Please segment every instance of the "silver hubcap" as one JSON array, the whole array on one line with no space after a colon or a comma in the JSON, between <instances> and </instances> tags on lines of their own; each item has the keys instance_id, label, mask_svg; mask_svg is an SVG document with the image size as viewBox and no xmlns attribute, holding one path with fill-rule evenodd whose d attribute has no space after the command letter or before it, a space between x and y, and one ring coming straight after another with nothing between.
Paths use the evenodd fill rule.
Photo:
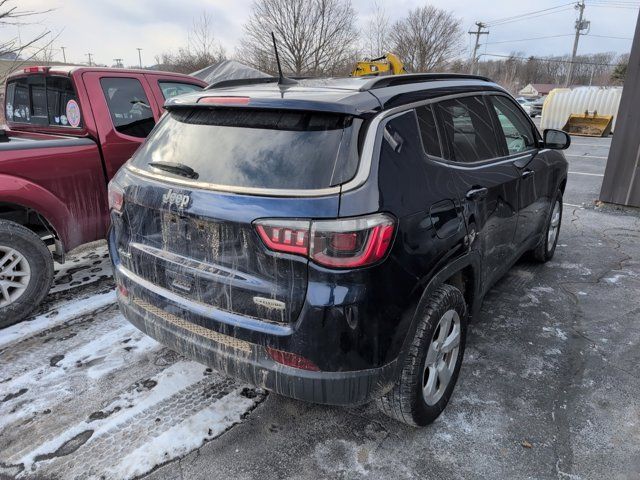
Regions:
<instances>
[{"instance_id":1,"label":"silver hubcap","mask_svg":"<svg viewBox=\"0 0 640 480\"><path fill-rule=\"evenodd\" d=\"M13 248L0 245L0 307L4 307L14 302L25 292L31 277L31 273L29 264L24 256L19 252Z\"/></svg>"},{"instance_id":2,"label":"silver hubcap","mask_svg":"<svg viewBox=\"0 0 640 480\"><path fill-rule=\"evenodd\" d=\"M547 250L550 251L552 250L556 240L559 230L561 215L560 201L556 201L552 213L548 230Z\"/></svg>"},{"instance_id":3,"label":"silver hubcap","mask_svg":"<svg viewBox=\"0 0 640 480\"><path fill-rule=\"evenodd\" d=\"M461 333L460 318L456 310L448 310L440 319L428 348L423 377L423 398L428 405L433 406L441 399L449 384L458 359Z\"/></svg>"}]
</instances>

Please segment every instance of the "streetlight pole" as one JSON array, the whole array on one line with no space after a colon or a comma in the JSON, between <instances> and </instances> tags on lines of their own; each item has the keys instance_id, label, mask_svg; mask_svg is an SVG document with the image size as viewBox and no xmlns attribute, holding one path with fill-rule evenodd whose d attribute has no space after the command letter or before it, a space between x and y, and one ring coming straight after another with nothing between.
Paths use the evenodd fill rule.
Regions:
<instances>
[{"instance_id":1,"label":"streetlight pole","mask_svg":"<svg viewBox=\"0 0 640 480\"><path fill-rule=\"evenodd\" d=\"M142 65L141 54L142 48L137 48L139 59L139 66L142 70Z\"/></svg>"}]
</instances>

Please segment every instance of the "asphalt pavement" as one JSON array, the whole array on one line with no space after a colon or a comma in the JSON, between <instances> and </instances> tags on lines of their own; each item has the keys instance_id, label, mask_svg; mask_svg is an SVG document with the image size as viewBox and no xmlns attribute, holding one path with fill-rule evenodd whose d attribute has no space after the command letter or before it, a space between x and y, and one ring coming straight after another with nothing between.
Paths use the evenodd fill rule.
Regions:
<instances>
[{"instance_id":1,"label":"asphalt pavement","mask_svg":"<svg viewBox=\"0 0 640 480\"><path fill-rule=\"evenodd\" d=\"M423 429L409 428L383 416L374 407L336 408L308 404L253 390L183 359L131 329L114 306L103 245L93 246L78 255L78 268L58 274L58 288L28 323L0 331L0 478L119 478L142 475L150 479L280 479L441 478L640 479L640 308L640 211L595 206L611 139L575 137L566 157L570 164L562 228L555 259L544 266L522 260L487 295L480 316L471 324L461 375L449 406L435 424Z\"/></svg>"}]
</instances>

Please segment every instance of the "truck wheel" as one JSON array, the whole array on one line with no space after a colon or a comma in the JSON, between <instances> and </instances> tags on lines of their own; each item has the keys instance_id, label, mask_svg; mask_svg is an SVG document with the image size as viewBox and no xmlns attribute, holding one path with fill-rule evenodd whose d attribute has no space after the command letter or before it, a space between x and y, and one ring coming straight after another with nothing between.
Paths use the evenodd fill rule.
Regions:
<instances>
[{"instance_id":1,"label":"truck wheel","mask_svg":"<svg viewBox=\"0 0 640 480\"><path fill-rule=\"evenodd\" d=\"M561 225L563 206L562 197L562 193L559 189L550 212L543 232L543 236L539 244L531 252L533 259L539 262L543 263L552 259L554 255L559 235Z\"/></svg>"},{"instance_id":2,"label":"truck wheel","mask_svg":"<svg viewBox=\"0 0 640 480\"><path fill-rule=\"evenodd\" d=\"M36 308L48 292L52 282L54 273L52 255L42 240L32 231L14 222L0 220L0 328L6 327L20 321Z\"/></svg>"},{"instance_id":3,"label":"truck wheel","mask_svg":"<svg viewBox=\"0 0 640 480\"><path fill-rule=\"evenodd\" d=\"M456 383L463 357L466 339L467 323L467 309L463 295L457 288L445 284L437 289L426 304L417 311L419 323L400 375L393 388L377 402L379 409L388 416L411 426L424 426L433 422L446 407Z\"/></svg>"}]
</instances>

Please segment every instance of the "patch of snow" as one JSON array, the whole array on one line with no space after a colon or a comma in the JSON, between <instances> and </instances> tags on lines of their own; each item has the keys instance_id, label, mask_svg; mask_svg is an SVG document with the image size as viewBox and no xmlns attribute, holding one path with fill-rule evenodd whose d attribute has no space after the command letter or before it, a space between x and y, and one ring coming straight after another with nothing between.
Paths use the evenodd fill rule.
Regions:
<instances>
[{"instance_id":1,"label":"patch of snow","mask_svg":"<svg viewBox=\"0 0 640 480\"><path fill-rule=\"evenodd\" d=\"M539 287L535 287L531 289L531 292L536 293L552 293L556 290L550 287L540 286Z\"/></svg>"},{"instance_id":2,"label":"patch of snow","mask_svg":"<svg viewBox=\"0 0 640 480\"><path fill-rule=\"evenodd\" d=\"M617 284L620 280L620 279L625 277L624 275L620 274L616 274L610 277L604 278L604 282L605 281L610 284Z\"/></svg>"},{"instance_id":3,"label":"patch of snow","mask_svg":"<svg viewBox=\"0 0 640 480\"><path fill-rule=\"evenodd\" d=\"M156 465L184 455L223 433L233 425L240 422L243 414L253 406L254 400L241 396L238 391L227 395L210 407L206 407L184 421L167 430L127 455L115 464L109 473L112 478L132 478L146 473Z\"/></svg>"},{"instance_id":4,"label":"patch of snow","mask_svg":"<svg viewBox=\"0 0 640 480\"><path fill-rule=\"evenodd\" d=\"M553 327L544 327L541 329L545 332L552 333L557 337L562 340L567 340L568 338L567 333L560 329L561 328Z\"/></svg>"},{"instance_id":5,"label":"patch of snow","mask_svg":"<svg viewBox=\"0 0 640 480\"><path fill-rule=\"evenodd\" d=\"M65 301L54 307L52 311L38 316L31 320L25 321L4 329L0 331L0 348L10 344L32 336L48 329L56 325L110 304L115 303L116 299L115 291L94 295L82 300Z\"/></svg>"}]
</instances>

